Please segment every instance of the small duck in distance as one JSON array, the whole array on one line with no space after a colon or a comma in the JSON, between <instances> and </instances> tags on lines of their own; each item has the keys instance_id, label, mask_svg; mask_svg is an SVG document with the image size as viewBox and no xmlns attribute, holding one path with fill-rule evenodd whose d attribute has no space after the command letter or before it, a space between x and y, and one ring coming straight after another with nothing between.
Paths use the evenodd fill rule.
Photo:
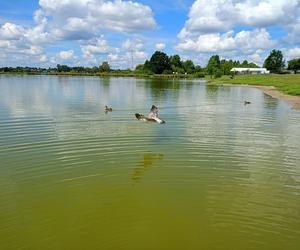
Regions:
<instances>
[{"instance_id":1,"label":"small duck in distance","mask_svg":"<svg viewBox=\"0 0 300 250\"><path fill-rule=\"evenodd\" d=\"M251 104L251 102L249 101L244 101L244 105Z\"/></svg>"},{"instance_id":2,"label":"small duck in distance","mask_svg":"<svg viewBox=\"0 0 300 250\"><path fill-rule=\"evenodd\" d=\"M105 110L104 108L105 113L110 112L112 112L112 108L107 106L106 104L105 106Z\"/></svg>"}]
</instances>

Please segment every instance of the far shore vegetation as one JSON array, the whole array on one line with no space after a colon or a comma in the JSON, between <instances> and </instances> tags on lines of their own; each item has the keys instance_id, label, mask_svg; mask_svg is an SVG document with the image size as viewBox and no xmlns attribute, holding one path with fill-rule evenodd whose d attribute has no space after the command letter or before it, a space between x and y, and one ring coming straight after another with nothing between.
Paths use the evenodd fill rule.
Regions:
<instances>
[{"instance_id":1,"label":"far shore vegetation","mask_svg":"<svg viewBox=\"0 0 300 250\"><path fill-rule=\"evenodd\" d=\"M300 74L266 74L254 75L247 74L243 75L238 75L233 78L227 76L223 76L217 79L213 79L207 78L208 82L211 84L221 85L224 84L229 84L261 86L274 87L278 90L286 94L297 96L300 96Z\"/></svg>"},{"instance_id":2,"label":"far shore vegetation","mask_svg":"<svg viewBox=\"0 0 300 250\"><path fill-rule=\"evenodd\" d=\"M108 62L104 61L98 66L90 67L76 66L72 67L59 64L55 67L51 68L23 67L4 67L0 68L0 74L7 74L58 75L81 76L81 75L96 76L116 76L166 78L188 78L192 79L197 78L202 78L207 80L211 83L218 84L244 84L251 85L274 86L279 90L287 94L300 96L300 75L296 74L300 71L300 58L296 58L285 63L281 50L272 50L264 62L263 67L269 70L272 74L258 75L244 74L240 75L236 75L230 70L233 68L259 68L259 66L246 60L242 61L220 59L218 55L211 56L206 66L195 65L193 61L189 60L182 60L179 55L173 55L169 56L163 52L157 50L148 61L147 59L144 64L137 65L134 69L112 69Z\"/></svg>"}]
</instances>

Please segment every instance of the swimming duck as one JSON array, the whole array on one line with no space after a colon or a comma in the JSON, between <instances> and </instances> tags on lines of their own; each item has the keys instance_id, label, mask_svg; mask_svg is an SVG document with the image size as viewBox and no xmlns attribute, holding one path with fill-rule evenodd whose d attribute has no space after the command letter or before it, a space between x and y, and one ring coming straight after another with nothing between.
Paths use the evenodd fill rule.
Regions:
<instances>
[{"instance_id":1,"label":"swimming duck","mask_svg":"<svg viewBox=\"0 0 300 250\"><path fill-rule=\"evenodd\" d=\"M165 121L159 118L158 115L158 108L154 105L152 105L152 106L149 113L147 117L141 114L137 113L135 115L137 119L141 121L156 122L161 124L165 123Z\"/></svg>"},{"instance_id":2,"label":"swimming duck","mask_svg":"<svg viewBox=\"0 0 300 250\"><path fill-rule=\"evenodd\" d=\"M105 112L112 112L112 108L107 106L106 104L105 108Z\"/></svg>"}]
</instances>

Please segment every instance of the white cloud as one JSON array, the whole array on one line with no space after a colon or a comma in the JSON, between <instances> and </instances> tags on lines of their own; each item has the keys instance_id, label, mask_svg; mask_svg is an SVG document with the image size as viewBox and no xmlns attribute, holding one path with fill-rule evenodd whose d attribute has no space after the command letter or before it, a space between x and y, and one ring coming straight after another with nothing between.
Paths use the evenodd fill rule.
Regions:
<instances>
[{"instance_id":1,"label":"white cloud","mask_svg":"<svg viewBox=\"0 0 300 250\"><path fill-rule=\"evenodd\" d=\"M183 27L177 36L179 40L175 48L182 53L192 55L196 52L206 56L216 53L226 57L250 59L248 60L261 64L268 51L274 48L282 42L281 38L272 38L267 29L272 26L278 26L283 30L290 32L289 36L285 39L295 43L296 39L300 41L300 24L298 29L300 6L300 0L292 0L288 2L285 0L264 0L260 1L256 0L196 0L190 9L188 17ZM240 31L241 26L245 29ZM288 42L285 46L289 47Z\"/></svg>"},{"instance_id":2,"label":"white cloud","mask_svg":"<svg viewBox=\"0 0 300 250\"><path fill-rule=\"evenodd\" d=\"M300 2L297 0L291 0L287 2L286 0L265 0L261 1L253 0L242 0L238 1L228 0L196 0L192 6L189 13L188 19L178 36L182 39L199 35L200 34L222 32L227 31L239 25L261 28L279 24L284 25L295 23L299 15L300 7Z\"/></svg>"},{"instance_id":3,"label":"white cloud","mask_svg":"<svg viewBox=\"0 0 300 250\"><path fill-rule=\"evenodd\" d=\"M67 51L62 51L58 53L59 58L63 60L73 60L77 58L77 55L76 57L73 50L69 50Z\"/></svg>"},{"instance_id":4,"label":"white cloud","mask_svg":"<svg viewBox=\"0 0 300 250\"><path fill-rule=\"evenodd\" d=\"M164 43L159 43L155 44L155 46L156 50L160 50L160 51L165 49L166 48L166 44Z\"/></svg>"},{"instance_id":5,"label":"white cloud","mask_svg":"<svg viewBox=\"0 0 300 250\"><path fill-rule=\"evenodd\" d=\"M139 51L143 49L144 45L143 41L141 39L137 39L129 40L131 39L126 39L122 44L122 48L128 51Z\"/></svg>"},{"instance_id":6,"label":"white cloud","mask_svg":"<svg viewBox=\"0 0 300 250\"><path fill-rule=\"evenodd\" d=\"M295 59L296 58L300 58L300 48L298 47L290 49L287 50L284 50L284 54L287 60Z\"/></svg>"},{"instance_id":7,"label":"white cloud","mask_svg":"<svg viewBox=\"0 0 300 250\"><path fill-rule=\"evenodd\" d=\"M101 37L100 37L83 42L82 43L80 46L84 58L91 60L93 62L95 62L95 57L99 55L106 54L107 54L113 50L108 44L108 43L104 38L102 35Z\"/></svg>"},{"instance_id":8,"label":"white cloud","mask_svg":"<svg viewBox=\"0 0 300 250\"><path fill-rule=\"evenodd\" d=\"M288 27L289 29L289 33L284 39L287 43L294 44L299 44L300 46L300 18L297 23L293 24Z\"/></svg>"},{"instance_id":9,"label":"white cloud","mask_svg":"<svg viewBox=\"0 0 300 250\"><path fill-rule=\"evenodd\" d=\"M25 31L23 27L12 23L6 22L0 29L0 39L3 40L16 40L21 38L19 37L22 37Z\"/></svg>"},{"instance_id":10,"label":"white cloud","mask_svg":"<svg viewBox=\"0 0 300 250\"><path fill-rule=\"evenodd\" d=\"M105 2L96 0L91 2L90 6L90 10L91 18L97 23L103 24L107 28L115 31L126 32L131 32L142 31L154 28L156 24L154 19L152 10L148 6L135 2L129 1L125 1L117 0L113 2L109 1Z\"/></svg>"},{"instance_id":11,"label":"white cloud","mask_svg":"<svg viewBox=\"0 0 300 250\"><path fill-rule=\"evenodd\" d=\"M39 59L40 61L40 62L44 63L48 61L48 57L45 55L41 55Z\"/></svg>"},{"instance_id":12,"label":"white cloud","mask_svg":"<svg viewBox=\"0 0 300 250\"><path fill-rule=\"evenodd\" d=\"M239 51L245 54L249 54L258 49L264 49L269 48L275 45L275 41L271 40L269 33L264 29L257 29L252 31L242 31L234 35L234 31L230 31L224 34L216 33L199 35L196 39L188 38L181 41L176 47L177 50L182 51L192 51L206 53L218 53L226 51Z\"/></svg>"},{"instance_id":13,"label":"white cloud","mask_svg":"<svg viewBox=\"0 0 300 250\"><path fill-rule=\"evenodd\" d=\"M45 31L47 24L48 23L43 11L39 10L38 10L35 12L33 17L37 25L34 27L27 30L26 31L24 35L24 36L30 43L35 44L45 44L50 42L53 41L53 37L47 32Z\"/></svg>"},{"instance_id":14,"label":"white cloud","mask_svg":"<svg viewBox=\"0 0 300 250\"><path fill-rule=\"evenodd\" d=\"M263 65L264 58L263 57L261 53L259 53L259 51L256 52L248 56L248 60L255 63L255 64L259 65Z\"/></svg>"},{"instance_id":15,"label":"white cloud","mask_svg":"<svg viewBox=\"0 0 300 250\"><path fill-rule=\"evenodd\" d=\"M138 38L134 38L136 39L126 39L122 44L121 48L115 48L114 51L107 56L107 59L110 64L113 68L130 68L134 67L138 64L144 63L148 56L148 54L145 50L145 45L144 41Z\"/></svg>"},{"instance_id":16,"label":"white cloud","mask_svg":"<svg viewBox=\"0 0 300 250\"><path fill-rule=\"evenodd\" d=\"M45 60L39 60L44 53L43 47L39 43L41 37L37 34L43 35L43 30L42 23L37 24L35 28L31 29L27 29L19 25L11 23L4 23L0 28L0 39L1 57L0 64L4 66L11 65L19 66L22 65L37 64L42 62ZM37 21L42 21L38 16L34 19Z\"/></svg>"},{"instance_id":17,"label":"white cloud","mask_svg":"<svg viewBox=\"0 0 300 250\"><path fill-rule=\"evenodd\" d=\"M139 32L151 29L155 27L156 23L154 19L152 10L147 6L136 2L130 1L114 0L116 1L92 0L40 0L39 3L41 8L49 18L51 16L51 30L54 36L61 39L71 39L75 40L82 39L90 39L100 30L107 29L118 32Z\"/></svg>"}]
</instances>

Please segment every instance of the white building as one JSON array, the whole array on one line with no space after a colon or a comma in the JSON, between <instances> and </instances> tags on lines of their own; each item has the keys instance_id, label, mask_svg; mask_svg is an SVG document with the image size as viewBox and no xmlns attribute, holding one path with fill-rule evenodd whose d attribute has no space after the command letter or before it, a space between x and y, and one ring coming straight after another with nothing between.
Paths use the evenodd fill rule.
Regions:
<instances>
[{"instance_id":1,"label":"white building","mask_svg":"<svg viewBox=\"0 0 300 250\"><path fill-rule=\"evenodd\" d=\"M240 74L268 74L271 72L269 71L265 68L232 68L231 71L232 72Z\"/></svg>"}]
</instances>

